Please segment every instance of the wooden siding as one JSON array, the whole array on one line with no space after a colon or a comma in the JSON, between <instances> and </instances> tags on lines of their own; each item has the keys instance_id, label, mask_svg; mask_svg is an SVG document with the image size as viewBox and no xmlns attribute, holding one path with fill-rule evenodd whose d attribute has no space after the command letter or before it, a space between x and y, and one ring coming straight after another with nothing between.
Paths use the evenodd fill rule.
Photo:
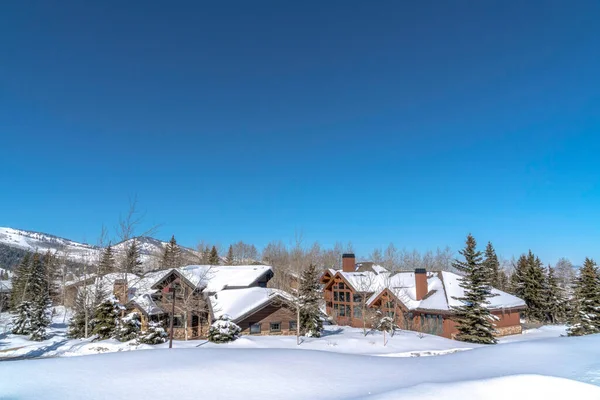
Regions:
<instances>
[{"instance_id":1,"label":"wooden siding","mask_svg":"<svg viewBox=\"0 0 600 400\"><path fill-rule=\"evenodd\" d=\"M261 335L279 335L296 334L295 330L290 332L289 327L290 321L296 321L296 312L288 306L271 304L238 322L238 326L242 329L242 334L246 335L250 334L250 325L257 323L261 324ZM270 332L270 323L281 322L281 332Z\"/></svg>"}]
</instances>

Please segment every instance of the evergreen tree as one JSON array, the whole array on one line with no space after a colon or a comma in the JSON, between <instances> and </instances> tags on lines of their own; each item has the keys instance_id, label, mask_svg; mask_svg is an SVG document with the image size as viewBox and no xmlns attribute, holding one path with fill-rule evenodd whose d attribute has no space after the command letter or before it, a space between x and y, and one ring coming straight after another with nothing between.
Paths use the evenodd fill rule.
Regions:
<instances>
[{"instance_id":1,"label":"evergreen tree","mask_svg":"<svg viewBox=\"0 0 600 400\"><path fill-rule=\"evenodd\" d=\"M568 336L578 336L590 334L600 333L600 277L598 269L594 261L586 257L583 267L580 269L579 274L575 281L575 312L571 317L569 323Z\"/></svg>"},{"instance_id":2,"label":"evergreen tree","mask_svg":"<svg viewBox=\"0 0 600 400\"><path fill-rule=\"evenodd\" d=\"M299 324L301 332L306 336L311 337L320 337L323 326L322 327L321 312L319 306L321 295L318 272L314 264L310 264L302 273L298 290L298 294L300 306L300 319Z\"/></svg>"},{"instance_id":3,"label":"evergreen tree","mask_svg":"<svg viewBox=\"0 0 600 400\"><path fill-rule=\"evenodd\" d=\"M566 304L567 302L564 294L564 290L560 287L558 280L555 275L555 271L552 267L548 266L547 275L545 282L545 300L547 307L547 320L551 323L555 324L564 320L566 311Z\"/></svg>"},{"instance_id":4,"label":"evergreen tree","mask_svg":"<svg viewBox=\"0 0 600 400\"><path fill-rule=\"evenodd\" d=\"M87 333L88 335L92 333L92 324L91 324L93 313L93 307L91 307L88 297L89 295L87 287L83 287L79 291L76 298L74 309L74 313L69 323L69 328L67 334L68 337L73 338L86 338L86 318L87 320Z\"/></svg>"},{"instance_id":5,"label":"evergreen tree","mask_svg":"<svg viewBox=\"0 0 600 400\"><path fill-rule=\"evenodd\" d=\"M202 252L202 262L205 264L210 264L210 258L211 250L207 244Z\"/></svg>"},{"instance_id":6,"label":"evergreen tree","mask_svg":"<svg viewBox=\"0 0 600 400\"><path fill-rule=\"evenodd\" d=\"M31 332L31 303L27 301L21 301L16 307L16 312L13 321L14 326L12 330L12 334L23 335L29 335Z\"/></svg>"},{"instance_id":7,"label":"evergreen tree","mask_svg":"<svg viewBox=\"0 0 600 400\"><path fill-rule=\"evenodd\" d=\"M31 320L30 324L31 330L31 340L41 341L46 339L46 328L51 324L51 304L48 292L47 272L39 254L35 253L32 258L30 277L30 287L27 289L31 297Z\"/></svg>"},{"instance_id":8,"label":"evergreen tree","mask_svg":"<svg viewBox=\"0 0 600 400\"><path fill-rule=\"evenodd\" d=\"M528 319L541 322L545 321L547 305L545 295L545 276L544 269L540 260L530 250L528 254L525 258L526 262L521 278L520 286L521 290L521 298L526 302L527 306L525 313Z\"/></svg>"},{"instance_id":9,"label":"evergreen tree","mask_svg":"<svg viewBox=\"0 0 600 400\"><path fill-rule=\"evenodd\" d=\"M171 239L165 248L163 255L163 268L168 269L176 268L181 266L181 251L178 245L174 236L174 234Z\"/></svg>"},{"instance_id":10,"label":"evergreen tree","mask_svg":"<svg viewBox=\"0 0 600 400\"><path fill-rule=\"evenodd\" d=\"M60 264L56 254L48 250L45 254L43 259L45 272L46 272L46 280L47 286L48 296L50 300L58 300L60 297L60 290L57 282L59 281L60 277Z\"/></svg>"},{"instance_id":11,"label":"evergreen tree","mask_svg":"<svg viewBox=\"0 0 600 400\"><path fill-rule=\"evenodd\" d=\"M521 255L518 260L514 265L514 269L511 275L509 284L510 288L510 292L516 296L522 298L524 297L524 283L526 271L528 267L528 260L526 255Z\"/></svg>"},{"instance_id":12,"label":"evergreen tree","mask_svg":"<svg viewBox=\"0 0 600 400\"><path fill-rule=\"evenodd\" d=\"M227 255L226 259L227 257L226 263L227 261L227 265L234 265L235 263L233 251L233 246L231 245L230 244Z\"/></svg>"},{"instance_id":13,"label":"evergreen tree","mask_svg":"<svg viewBox=\"0 0 600 400\"><path fill-rule=\"evenodd\" d=\"M103 276L107 274L115 272L116 268L115 267L115 260L113 250L110 244L103 250L102 256L100 262L98 266L98 275Z\"/></svg>"},{"instance_id":14,"label":"evergreen tree","mask_svg":"<svg viewBox=\"0 0 600 400\"><path fill-rule=\"evenodd\" d=\"M499 288L500 284L500 267L498 259L494 248L491 242L488 242L485 252L485 257L483 261L483 265L488 275L488 280L491 286L495 288Z\"/></svg>"},{"instance_id":15,"label":"evergreen tree","mask_svg":"<svg viewBox=\"0 0 600 400\"><path fill-rule=\"evenodd\" d=\"M495 331L493 323L494 318L487 307L489 298L493 297L487 269L482 263L482 253L476 250L476 242L473 236L469 234L466 241L466 247L458 253L464 257L464 261L457 260L451 265L464 274L459 284L464 290L464 296L456 298L463 304L458 307L453 307L458 333L455 339L468 342L486 344L496 344L496 339L494 335Z\"/></svg>"},{"instance_id":16,"label":"evergreen tree","mask_svg":"<svg viewBox=\"0 0 600 400\"><path fill-rule=\"evenodd\" d=\"M208 340L214 343L225 343L233 341L237 339L242 329L232 321L228 315L224 315L220 317L210 326L208 334Z\"/></svg>"},{"instance_id":17,"label":"evergreen tree","mask_svg":"<svg viewBox=\"0 0 600 400\"><path fill-rule=\"evenodd\" d=\"M130 245L127 249L124 260L123 259L122 271L126 273L141 274L143 273L142 264L140 257L140 253L136 238L133 238Z\"/></svg>"},{"instance_id":18,"label":"evergreen tree","mask_svg":"<svg viewBox=\"0 0 600 400\"><path fill-rule=\"evenodd\" d=\"M158 322L150 321L148 325L148 329L142 332L137 341L138 343L149 344L151 345L164 343L168 340L168 335L162 325Z\"/></svg>"},{"instance_id":19,"label":"evergreen tree","mask_svg":"<svg viewBox=\"0 0 600 400\"><path fill-rule=\"evenodd\" d=\"M93 326L93 334L98 335L98 340L105 340L114 337L117 329L117 321L119 313L119 308L115 298L109 298L101 303L95 310L94 317L92 322Z\"/></svg>"},{"instance_id":20,"label":"evergreen tree","mask_svg":"<svg viewBox=\"0 0 600 400\"><path fill-rule=\"evenodd\" d=\"M30 264L31 258L28 252L24 257L21 262L14 271L12 279L11 307L14 311L18 308L19 304L25 300L25 295L28 284L29 286Z\"/></svg>"},{"instance_id":21,"label":"evergreen tree","mask_svg":"<svg viewBox=\"0 0 600 400\"><path fill-rule=\"evenodd\" d=\"M219 265L220 261L219 256L217 250L215 246L212 246L209 257L209 264L212 265Z\"/></svg>"},{"instance_id":22,"label":"evergreen tree","mask_svg":"<svg viewBox=\"0 0 600 400\"><path fill-rule=\"evenodd\" d=\"M118 324L116 332L116 337L120 342L125 342L136 339L140 336L141 330L141 321L140 316L137 312L133 312L123 317L118 320Z\"/></svg>"}]
</instances>

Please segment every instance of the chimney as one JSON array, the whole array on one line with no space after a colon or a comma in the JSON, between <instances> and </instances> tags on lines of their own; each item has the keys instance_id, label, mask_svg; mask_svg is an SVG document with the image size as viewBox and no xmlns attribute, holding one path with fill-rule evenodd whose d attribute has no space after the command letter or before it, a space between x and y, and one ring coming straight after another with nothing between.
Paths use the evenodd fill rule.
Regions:
<instances>
[{"instance_id":1,"label":"chimney","mask_svg":"<svg viewBox=\"0 0 600 400\"><path fill-rule=\"evenodd\" d=\"M426 269L422 268L416 268L415 271L415 277L416 297L417 302L421 300L426 296L428 292L427 277Z\"/></svg>"},{"instance_id":2,"label":"chimney","mask_svg":"<svg viewBox=\"0 0 600 400\"><path fill-rule=\"evenodd\" d=\"M118 279L114 281L113 292L114 295L120 304L126 304L128 301L128 286L126 280L122 279Z\"/></svg>"},{"instance_id":3,"label":"chimney","mask_svg":"<svg viewBox=\"0 0 600 400\"><path fill-rule=\"evenodd\" d=\"M355 272L356 266L355 259L355 255L351 253L347 253L342 255L342 271L345 272Z\"/></svg>"}]
</instances>

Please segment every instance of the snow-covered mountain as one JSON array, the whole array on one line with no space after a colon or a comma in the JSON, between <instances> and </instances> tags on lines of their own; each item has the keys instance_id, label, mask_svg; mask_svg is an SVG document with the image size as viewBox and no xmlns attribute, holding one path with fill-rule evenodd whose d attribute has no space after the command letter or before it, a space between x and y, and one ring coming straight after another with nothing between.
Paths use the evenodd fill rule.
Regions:
<instances>
[{"instance_id":1,"label":"snow-covered mountain","mask_svg":"<svg viewBox=\"0 0 600 400\"><path fill-rule=\"evenodd\" d=\"M75 263L94 263L98 261L102 252L102 248L97 246L77 242L49 234L31 231L15 229L6 227L0 227L0 245L4 245L12 248L28 251L37 251L42 253L48 250L53 251L57 251L62 256ZM167 243L150 237L141 237L136 239L140 249L141 259L146 269L154 269L156 266L152 264L158 261L160 253L162 254ZM117 254L123 254L133 238L129 240L117 244L112 247ZM182 252L184 256L192 256L196 253L192 249L182 248Z\"/></svg>"}]
</instances>

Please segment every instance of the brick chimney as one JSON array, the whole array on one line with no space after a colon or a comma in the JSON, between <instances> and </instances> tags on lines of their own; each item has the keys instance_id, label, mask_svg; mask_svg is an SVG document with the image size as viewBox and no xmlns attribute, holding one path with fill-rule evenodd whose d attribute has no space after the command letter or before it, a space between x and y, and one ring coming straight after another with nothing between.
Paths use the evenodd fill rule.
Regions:
<instances>
[{"instance_id":1,"label":"brick chimney","mask_svg":"<svg viewBox=\"0 0 600 400\"><path fill-rule=\"evenodd\" d=\"M126 304L128 301L128 288L127 281L123 279L118 279L114 281L113 292L114 295L120 304Z\"/></svg>"},{"instance_id":2,"label":"brick chimney","mask_svg":"<svg viewBox=\"0 0 600 400\"><path fill-rule=\"evenodd\" d=\"M345 272L355 272L356 266L355 259L355 255L351 253L347 253L342 255L342 271Z\"/></svg>"},{"instance_id":3,"label":"brick chimney","mask_svg":"<svg viewBox=\"0 0 600 400\"><path fill-rule=\"evenodd\" d=\"M419 301L423 299L428 293L427 276L426 269L422 268L416 268L415 271L415 278L416 296L416 300Z\"/></svg>"}]
</instances>

